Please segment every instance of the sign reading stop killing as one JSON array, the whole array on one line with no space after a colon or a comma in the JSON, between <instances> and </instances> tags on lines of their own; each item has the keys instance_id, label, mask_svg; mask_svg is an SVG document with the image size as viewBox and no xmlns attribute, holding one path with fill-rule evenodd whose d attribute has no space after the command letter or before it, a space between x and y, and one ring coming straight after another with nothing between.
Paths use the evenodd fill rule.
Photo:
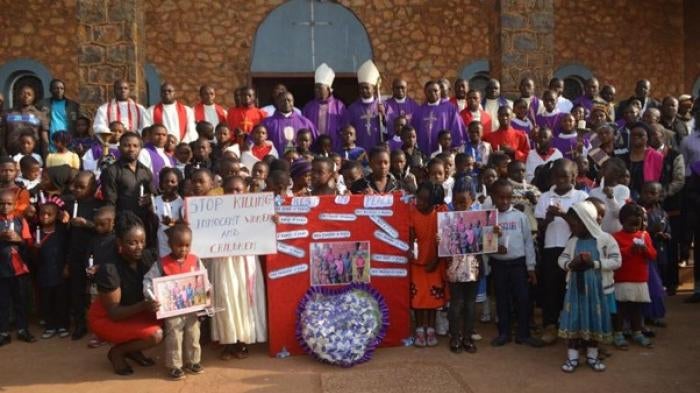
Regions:
<instances>
[{"instance_id":1,"label":"sign reading stop killing","mask_svg":"<svg viewBox=\"0 0 700 393\"><path fill-rule=\"evenodd\" d=\"M200 258L208 258L241 255L261 255L277 253L276 236L276 226L272 219L275 212L274 197L272 193L243 194L197 197L188 197L185 201L185 209L186 219L193 233L192 252Z\"/></svg>"}]
</instances>

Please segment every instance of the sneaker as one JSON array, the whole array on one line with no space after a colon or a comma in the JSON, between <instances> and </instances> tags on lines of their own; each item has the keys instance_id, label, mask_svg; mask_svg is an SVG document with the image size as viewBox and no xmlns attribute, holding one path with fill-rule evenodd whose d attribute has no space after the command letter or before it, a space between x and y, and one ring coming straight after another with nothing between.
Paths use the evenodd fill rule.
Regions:
<instances>
[{"instance_id":1,"label":"sneaker","mask_svg":"<svg viewBox=\"0 0 700 393\"><path fill-rule=\"evenodd\" d=\"M431 328L427 328L427 338L426 342L427 346L432 347L437 346L438 342L435 329Z\"/></svg>"},{"instance_id":2,"label":"sneaker","mask_svg":"<svg viewBox=\"0 0 700 393\"><path fill-rule=\"evenodd\" d=\"M528 337L526 338L521 338L523 339L517 338L515 339L516 344L524 344L534 348L539 348L544 346L545 344L543 340L533 337Z\"/></svg>"},{"instance_id":3,"label":"sneaker","mask_svg":"<svg viewBox=\"0 0 700 393\"><path fill-rule=\"evenodd\" d=\"M489 314L482 314L480 318L480 322L483 323L488 323L492 321L491 315Z\"/></svg>"},{"instance_id":4,"label":"sneaker","mask_svg":"<svg viewBox=\"0 0 700 393\"><path fill-rule=\"evenodd\" d=\"M193 374L200 374L204 372L204 370L202 366L198 363L194 364L186 365L184 370Z\"/></svg>"},{"instance_id":5,"label":"sneaker","mask_svg":"<svg viewBox=\"0 0 700 393\"><path fill-rule=\"evenodd\" d=\"M477 348L473 341L474 340L463 340L462 344L464 349L467 353L475 353L477 352Z\"/></svg>"},{"instance_id":6,"label":"sneaker","mask_svg":"<svg viewBox=\"0 0 700 393\"><path fill-rule=\"evenodd\" d=\"M42 339L48 339L52 338L56 335L56 331L52 329L46 329L41 336Z\"/></svg>"},{"instance_id":7,"label":"sneaker","mask_svg":"<svg viewBox=\"0 0 700 393\"><path fill-rule=\"evenodd\" d=\"M19 329L17 333L17 337L18 339L27 343L32 343L36 342L36 338L26 329Z\"/></svg>"},{"instance_id":8,"label":"sneaker","mask_svg":"<svg viewBox=\"0 0 700 393\"><path fill-rule=\"evenodd\" d=\"M11 337L9 333L5 332L6 333L0 333L0 347L8 344L11 343Z\"/></svg>"},{"instance_id":9,"label":"sneaker","mask_svg":"<svg viewBox=\"0 0 700 393\"><path fill-rule=\"evenodd\" d=\"M57 333L60 338L66 338L70 336L70 332L67 329L63 328L59 328L61 329L58 329Z\"/></svg>"},{"instance_id":10,"label":"sneaker","mask_svg":"<svg viewBox=\"0 0 700 393\"><path fill-rule=\"evenodd\" d=\"M622 350L626 350L629 348L629 344L625 338L622 332L617 332L614 334L613 341L613 345L618 349Z\"/></svg>"},{"instance_id":11,"label":"sneaker","mask_svg":"<svg viewBox=\"0 0 700 393\"><path fill-rule=\"evenodd\" d=\"M174 381L181 380L185 378L185 374L182 369L178 368L173 368L169 370L168 375L170 379Z\"/></svg>"},{"instance_id":12,"label":"sneaker","mask_svg":"<svg viewBox=\"0 0 700 393\"><path fill-rule=\"evenodd\" d=\"M541 341L546 345L550 345L556 342L557 338L557 335L556 326L552 325L549 325L544 328L544 331L541 337Z\"/></svg>"},{"instance_id":13,"label":"sneaker","mask_svg":"<svg viewBox=\"0 0 700 393\"><path fill-rule=\"evenodd\" d=\"M471 340L474 341L481 341L483 338L478 332L474 331L472 331L470 335Z\"/></svg>"},{"instance_id":14,"label":"sneaker","mask_svg":"<svg viewBox=\"0 0 700 393\"><path fill-rule=\"evenodd\" d=\"M504 336L498 336L491 341L491 346L496 347L504 346L506 344L511 341L510 337Z\"/></svg>"},{"instance_id":15,"label":"sneaker","mask_svg":"<svg viewBox=\"0 0 700 393\"><path fill-rule=\"evenodd\" d=\"M417 328L415 332L415 337L413 345L417 347L426 347L427 343L426 342L425 330L422 328Z\"/></svg>"}]
</instances>

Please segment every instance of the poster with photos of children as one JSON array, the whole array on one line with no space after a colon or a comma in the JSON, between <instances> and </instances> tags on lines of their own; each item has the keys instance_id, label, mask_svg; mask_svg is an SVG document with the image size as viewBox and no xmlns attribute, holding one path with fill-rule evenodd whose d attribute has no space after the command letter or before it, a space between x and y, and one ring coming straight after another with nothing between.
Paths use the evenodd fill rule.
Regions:
<instances>
[{"instance_id":1,"label":"poster with photos of children","mask_svg":"<svg viewBox=\"0 0 700 393\"><path fill-rule=\"evenodd\" d=\"M476 210L474 211L463 211L441 212L438 215L438 233L439 237L438 254L441 257L447 257L459 255L494 253L498 251L498 239L496 233L494 233L494 227L497 223L497 210Z\"/></svg>"}]
</instances>

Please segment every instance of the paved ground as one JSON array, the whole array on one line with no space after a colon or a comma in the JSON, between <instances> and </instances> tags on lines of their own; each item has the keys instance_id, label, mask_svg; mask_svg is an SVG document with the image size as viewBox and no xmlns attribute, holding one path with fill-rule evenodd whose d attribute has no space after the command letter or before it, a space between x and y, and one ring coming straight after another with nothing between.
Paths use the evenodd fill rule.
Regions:
<instances>
[{"instance_id":1,"label":"paved ground","mask_svg":"<svg viewBox=\"0 0 700 393\"><path fill-rule=\"evenodd\" d=\"M106 358L107 348L87 349L85 340L77 342L56 338L30 345L16 342L0 349L0 392L100 393L105 392L227 392L343 393L464 392L538 392L629 392L700 393L700 304L683 304L683 294L667 299L669 328L659 330L654 349L648 351L634 346L627 352L613 351L613 357L608 360L608 371L598 375L586 367L581 367L571 376L558 371L566 353L563 344L541 349L532 349L513 344L495 350L482 340L477 354L451 354L446 347L446 340L442 338L440 347L428 349L406 348L380 349L370 362L351 369L343 369L322 365L305 356L279 360L267 357L264 346L253 347L250 359L224 362L217 358L218 353L210 346L204 349L205 374L189 377L181 382L169 382L164 377L164 370L158 366L149 369L137 368L134 376L120 377L113 374ZM495 335L494 325L479 325L480 332L488 339ZM158 357L160 350L153 350L151 355Z\"/></svg>"}]
</instances>

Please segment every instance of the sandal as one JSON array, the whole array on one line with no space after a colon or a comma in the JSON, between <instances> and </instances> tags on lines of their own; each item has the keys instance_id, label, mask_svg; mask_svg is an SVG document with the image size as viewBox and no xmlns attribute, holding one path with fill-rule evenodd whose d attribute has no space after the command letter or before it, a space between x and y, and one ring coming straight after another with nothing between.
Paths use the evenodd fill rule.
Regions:
<instances>
[{"instance_id":1,"label":"sandal","mask_svg":"<svg viewBox=\"0 0 700 393\"><path fill-rule=\"evenodd\" d=\"M125 366L121 368L119 368L115 362L114 357L113 348L111 349L110 349L107 355L108 359L111 363L114 371L117 375L125 376L133 374L133 370L124 359L121 360L124 362Z\"/></svg>"},{"instance_id":2,"label":"sandal","mask_svg":"<svg viewBox=\"0 0 700 393\"><path fill-rule=\"evenodd\" d=\"M587 357L587 361L586 362L589 367L593 370L597 372L602 372L606 370L606 367L599 358L595 358Z\"/></svg>"},{"instance_id":3,"label":"sandal","mask_svg":"<svg viewBox=\"0 0 700 393\"><path fill-rule=\"evenodd\" d=\"M616 333L614 336L613 340L613 344L617 349L622 350L628 350L629 346L629 344L625 339L623 334L621 333Z\"/></svg>"},{"instance_id":4,"label":"sandal","mask_svg":"<svg viewBox=\"0 0 700 393\"><path fill-rule=\"evenodd\" d=\"M455 337L452 337L449 343L449 347L450 351L456 354L461 353L463 349L462 347L462 343L460 342L459 338Z\"/></svg>"},{"instance_id":5,"label":"sandal","mask_svg":"<svg viewBox=\"0 0 700 393\"><path fill-rule=\"evenodd\" d=\"M139 351L137 352L128 353L125 357L128 359L133 361L142 367L149 367L155 365L155 361L152 359L145 356L142 352Z\"/></svg>"},{"instance_id":6,"label":"sandal","mask_svg":"<svg viewBox=\"0 0 700 393\"><path fill-rule=\"evenodd\" d=\"M244 359L248 358L249 354L249 353L248 349L246 345L241 343L237 343L236 345L235 343L233 350L232 355L238 359Z\"/></svg>"},{"instance_id":7,"label":"sandal","mask_svg":"<svg viewBox=\"0 0 700 393\"><path fill-rule=\"evenodd\" d=\"M561 370L566 373L573 373L575 370L579 365L579 360L577 359L567 359L563 365L561 366Z\"/></svg>"},{"instance_id":8,"label":"sandal","mask_svg":"<svg viewBox=\"0 0 700 393\"><path fill-rule=\"evenodd\" d=\"M178 368L173 368L169 370L168 375L170 379L174 381L181 380L185 378L185 374L182 369Z\"/></svg>"},{"instance_id":9,"label":"sandal","mask_svg":"<svg viewBox=\"0 0 700 393\"><path fill-rule=\"evenodd\" d=\"M644 335L640 333L636 333L632 338L634 342L645 348L653 348L653 344L652 344L651 340Z\"/></svg>"}]
</instances>

